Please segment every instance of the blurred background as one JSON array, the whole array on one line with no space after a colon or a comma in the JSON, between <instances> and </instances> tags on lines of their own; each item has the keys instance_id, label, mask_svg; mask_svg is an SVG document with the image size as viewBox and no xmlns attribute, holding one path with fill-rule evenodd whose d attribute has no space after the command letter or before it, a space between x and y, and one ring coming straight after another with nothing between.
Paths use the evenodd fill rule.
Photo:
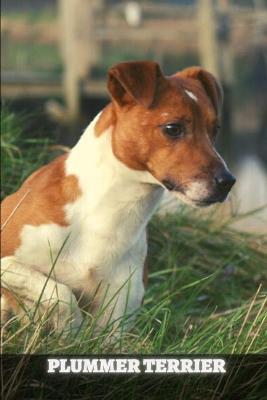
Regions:
<instances>
[{"instance_id":1,"label":"blurred background","mask_svg":"<svg viewBox=\"0 0 267 400\"><path fill-rule=\"evenodd\" d=\"M267 0L182 0L156 1L82 0L2 0L1 33L1 56L2 104L15 112L23 112L38 116L31 125L29 135L33 135L38 131L55 142L67 146L72 146L93 117L100 111L109 100L106 88L106 76L108 68L115 63L130 60L150 59L159 62L164 73L168 75L191 65L201 65L215 74L222 83L225 95L222 129L217 146L237 177L237 183L232 197L226 205L220 206L222 215L237 212L248 213L247 218L235 223L236 228L263 233L267 232L267 20ZM168 198L164 207L177 207ZM259 208L259 212L252 215L251 211Z\"/></svg>"}]
</instances>

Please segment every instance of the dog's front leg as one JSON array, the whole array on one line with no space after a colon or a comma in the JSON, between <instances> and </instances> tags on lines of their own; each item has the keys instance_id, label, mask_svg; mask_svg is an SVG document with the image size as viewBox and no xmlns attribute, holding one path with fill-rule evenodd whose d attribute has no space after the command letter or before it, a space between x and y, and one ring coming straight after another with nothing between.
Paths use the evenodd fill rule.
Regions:
<instances>
[{"instance_id":1,"label":"dog's front leg","mask_svg":"<svg viewBox=\"0 0 267 400\"><path fill-rule=\"evenodd\" d=\"M100 330L108 325L111 325L113 331L117 333L119 326L124 331L129 330L133 324L136 312L140 306L141 306L144 294L144 287L141 274L137 273L125 277L124 273L120 280L120 277L113 281L102 282L101 289L101 296L97 299L98 307L96 315L98 330ZM124 272L127 267L125 267Z\"/></svg>"},{"instance_id":2,"label":"dog's front leg","mask_svg":"<svg viewBox=\"0 0 267 400\"><path fill-rule=\"evenodd\" d=\"M15 257L5 257L1 259L1 286L6 289L13 298L17 298L17 303L24 305L31 304L36 307L39 313L41 312L44 319L47 319L58 333L63 332L64 336L69 332L77 329L82 322L82 316L75 297L70 288L63 284L56 282L52 277L48 277L28 265L23 264L17 261ZM2 302L6 308L10 306L8 298L4 290ZM7 309L3 310L3 317L7 317Z\"/></svg>"}]
</instances>

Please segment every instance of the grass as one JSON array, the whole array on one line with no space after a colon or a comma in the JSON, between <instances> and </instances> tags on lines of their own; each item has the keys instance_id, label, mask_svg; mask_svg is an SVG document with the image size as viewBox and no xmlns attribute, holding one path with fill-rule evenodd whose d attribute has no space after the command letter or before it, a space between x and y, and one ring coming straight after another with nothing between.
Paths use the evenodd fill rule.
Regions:
<instances>
[{"instance_id":1,"label":"grass","mask_svg":"<svg viewBox=\"0 0 267 400\"><path fill-rule=\"evenodd\" d=\"M28 114L17 114L10 112L8 106L3 106L1 110L1 183L1 200L9 194L18 189L22 181L32 172L41 165L49 160L48 146L50 141L49 139L43 138L38 134L34 136L28 134L32 119L39 118L35 115L34 117Z\"/></svg>"},{"instance_id":2,"label":"grass","mask_svg":"<svg viewBox=\"0 0 267 400\"><path fill-rule=\"evenodd\" d=\"M5 352L12 353L62 353L77 354L114 352L141 353L203 353L207 354L246 353L262 353L267 351L266 308L266 284L267 280L266 255L263 251L264 238L236 232L225 226L214 226L213 218L197 219L185 209L164 218L154 218L150 226L150 252L149 257L150 277L143 307L140 310L133 329L112 342L106 340L112 330L111 326L104 330L99 337L92 336L92 320L87 316L87 322L76 337L62 342L62 338L55 334L48 334L44 328L44 319L40 319L37 325L31 321L22 328L16 320L11 323L2 344Z\"/></svg>"},{"instance_id":3,"label":"grass","mask_svg":"<svg viewBox=\"0 0 267 400\"><path fill-rule=\"evenodd\" d=\"M50 353L66 351L71 353L104 352L114 350L142 353L217 353L263 352L267 350L267 330L262 328L266 317L266 294L267 280L266 257L266 238L261 235L243 233L232 230L229 226L233 219L223 223L214 222L214 211L204 217L197 212L182 206L178 212L164 217L155 216L149 226L149 282L143 306L140 310L133 330L117 341L107 344L106 337L109 333L109 329L97 338L93 337L90 328L83 328L76 340L60 344L60 337L54 334L47 335L42 329L38 330L38 340L33 338L36 334L36 325L31 321L27 327L18 328L18 321L13 321L3 343L4 351L11 353L19 353L27 351L34 353ZM17 189L21 181L40 165L48 160L48 140L25 137L27 127L26 116L13 114L5 107L2 112L2 135L1 139L2 161L2 191L3 197ZM45 321L40 320L40 329Z\"/></svg>"},{"instance_id":4,"label":"grass","mask_svg":"<svg viewBox=\"0 0 267 400\"><path fill-rule=\"evenodd\" d=\"M237 216L220 223L214 218L215 210L204 217L197 212L182 206L178 212L164 217L154 216L149 226L149 281L143 305L139 311L132 330L112 339L112 326L108 326L97 336L93 335L94 320L88 314L85 318L85 322L76 335L65 338L46 329L46 317L33 318L34 311L29 313L29 320L26 325L21 325L16 318L9 322L1 343L3 352L11 354L31 353L36 354L98 354L113 353L142 354L242 354L252 353L259 354L267 352L267 271L266 264L267 242L263 235L250 234L234 231L230 225ZM47 159L47 141L35 141L23 139L22 120L25 126L26 118L12 114L8 110L4 110L3 127L3 169L2 192L5 196L17 188L22 179ZM111 391L105 398L112 398L115 392ZM127 316L120 322L122 327L127 320ZM189 394L195 392L192 388L186 390ZM132 391L129 398L134 398ZM256 395L249 398L257 399Z\"/></svg>"}]
</instances>

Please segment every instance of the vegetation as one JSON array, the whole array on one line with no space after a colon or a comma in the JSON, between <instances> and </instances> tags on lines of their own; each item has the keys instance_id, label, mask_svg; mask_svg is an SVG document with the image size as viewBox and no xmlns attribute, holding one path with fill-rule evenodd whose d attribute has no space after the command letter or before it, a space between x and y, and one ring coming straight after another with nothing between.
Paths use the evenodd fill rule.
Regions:
<instances>
[{"instance_id":1,"label":"vegetation","mask_svg":"<svg viewBox=\"0 0 267 400\"><path fill-rule=\"evenodd\" d=\"M31 123L33 119L38 118L38 116L34 116L21 114L15 115L14 113L10 112L7 106L3 106L1 110L1 183L1 199L2 199L12 192L17 190L22 181L33 171L49 159L48 146L50 139L42 138L39 133L34 135L27 132L31 129Z\"/></svg>"},{"instance_id":2,"label":"vegetation","mask_svg":"<svg viewBox=\"0 0 267 400\"><path fill-rule=\"evenodd\" d=\"M228 226L237 216L226 222L219 224L214 217L215 211L204 217L199 216L197 211L181 207L178 212L164 217L154 217L149 228L149 264L150 268L149 281L144 304L140 311L134 328L131 333L120 339L119 344L112 342L112 346L122 351L147 353L178 352L203 353L262 352L267 349L267 330L262 328L266 315L266 286L267 280L266 257L266 240L264 236L251 235L233 230ZM3 197L17 189L22 180L39 166L48 160L48 139L32 139L26 136L26 116L12 114L5 107L2 112L1 140L2 162L2 191ZM14 321L4 343L4 349L9 352L18 353L27 351L36 352L55 352L55 350L81 353L91 351L103 352L112 350L104 339L105 334L97 339L92 337L89 328L63 348L57 343L59 338L52 334L42 337L42 330L38 331L41 336L38 340L32 341L31 332L36 335L35 324L17 330L18 321ZM28 340L24 341L26 329Z\"/></svg>"},{"instance_id":3,"label":"vegetation","mask_svg":"<svg viewBox=\"0 0 267 400\"><path fill-rule=\"evenodd\" d=\"M34 311L30 311L27 325L22 325L15 317L7 324L2 340L2 348L5 353L63 354L117 353L166 354L213 354L266 353L267 349L266 308L267 298L266 294L267 282L266 253L267 244L266 237L241 233L231 229L230 224L236 216L226 222L216 222L215 211L203 218L196 211L180 208L178 212L164 217L155 216L149 227L149 281L143 305L139 311L133 329L127 333L122 331L127 315L121 322L122 334L113 340L112 326L108 327L97 336L92 335L95 322L89 315L85 316L85 322L75 337L64 338L46 329L43 316L33 322ZM47 140L24 139L26 117L14 115L4 108L2 119L2 139L1 143L3 155L2 176L2 193L4 197L17 188L20 182L34 169L48 159L47 154ZM185 390L190 394L196 390L192 387ZM176 391L181 391L184 383L176 387ZM115 392L111 391L106 398L111 399Z\"/></svg>"}]
</instances>

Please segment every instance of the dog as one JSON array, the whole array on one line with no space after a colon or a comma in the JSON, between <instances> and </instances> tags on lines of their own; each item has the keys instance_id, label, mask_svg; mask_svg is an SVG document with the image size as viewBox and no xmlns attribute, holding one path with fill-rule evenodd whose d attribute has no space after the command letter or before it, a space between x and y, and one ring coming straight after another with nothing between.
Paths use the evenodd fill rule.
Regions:
<instances>
[{"instance_id":1,"label":"dog","mask_svg":"<svg viewBox=\"0 0 267 400\"><path fill-rule=\"evenodd\" d=\"M218 82L212 74L200 67L190 67L166 78L157 63L148 61L119 63L109 70L107 86L112 101L95 117L72 150L37 170L25 181L17 192L7 197L2 204L2 309L5 319L11 309L17 314L20 302L29 307L37 304L43 314L51 309L49 319L52 326L58 332L80 328L83 319L82 308L95 315L102 309L98 322L100 327L105 327L107 323L117 323L125 315L133 315L143 301L146 269L145 264L147 250L146 227L161 200L165 189L171 192L179 199L196 207L204 207L225 200L235 181L222 158L215 149L214 144L219 127L220 112L222 104L222 90Z\"/></svg>"}]
</instances>

